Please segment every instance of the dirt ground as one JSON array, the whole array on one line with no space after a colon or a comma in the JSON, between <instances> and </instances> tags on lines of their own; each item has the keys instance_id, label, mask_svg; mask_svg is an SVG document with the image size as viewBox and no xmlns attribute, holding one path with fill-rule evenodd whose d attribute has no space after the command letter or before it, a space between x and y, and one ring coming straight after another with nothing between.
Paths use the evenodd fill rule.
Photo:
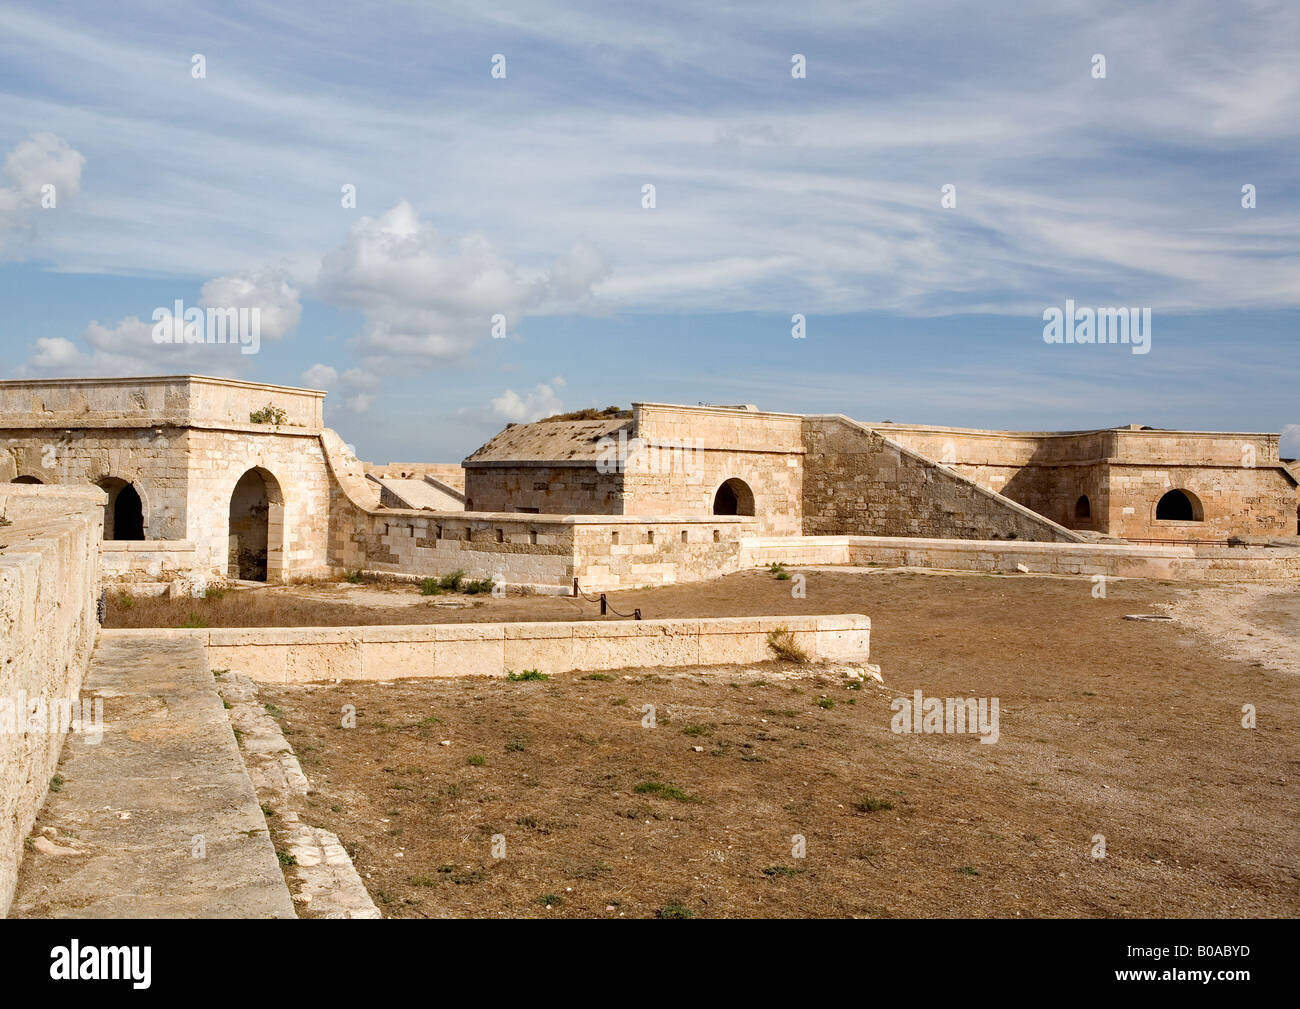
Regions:
<instances>
[{"instance_id":1,"label":"dirt ground","mask_svg":"<svg viewBox=\"0 0 1300 1009\"><path fill-rule=\"evenodd\" d=\"M1300 830L1296 796L1300 712L1295 675L1300 589L1111 581L1099 600L1089 579L934 574L836 569L807 571L806 599L791 598L791 584L756 571L708 583L610 596L619 609L641 605L646 616L862 612L873 618L872 661L883 667L884 688L785 665L664 674L558 675L533 683L484 679L264 687L262 698L278 716L316 789L308 816L340 836L385 916L882 916L1296 916L1300 911ZM989 746L973 735L895 734L891 698L925 696L999 698L1000 740ZM564 598L511 598L452 613L452 619L561 619L592 616ZM1126 622L1125 613L1176 614L1176 622ZM357 727L341 728L341 709L356 705ZM1256 710L1257 729L1241 726L1246 703ZM657 727L643 727L644 705L654 705ZM793 858L794 835L806 838L806 857ZM504 837L505 858L492 858L493 836Z\"/></svg>"}]
</instances>

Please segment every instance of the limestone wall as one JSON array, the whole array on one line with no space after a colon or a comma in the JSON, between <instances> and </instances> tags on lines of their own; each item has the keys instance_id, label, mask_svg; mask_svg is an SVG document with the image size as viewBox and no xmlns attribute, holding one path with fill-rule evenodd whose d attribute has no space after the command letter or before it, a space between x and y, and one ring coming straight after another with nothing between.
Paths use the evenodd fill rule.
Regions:
<instances>
[{"instance_id":1,"label":"limestone wall","mask_svg":"<svg viewBox=\"0 0 1300 1009\"><path fill-rule=\"evenodd\" d=\"M813 660L860 663L869 660L870 619L860 614L820 616L634 620L300 628L233 628L169 632L198 636L206 645L211 666L229 668L266 682L304 682L331 679L389 680L408 677L493 676L534 668L546 673L755 663L774 658L766 637L776 628L786 628ZM118 630L102 632L107 636L129 636L139 631Z\"/></svg>"},{"instance_id":2,"label":"limestone wall","mask_svg":"<svg viewBox=\"0 0 1300 1009\"><path fill-rule=\"evenodd\" d=\"M1122 537L1161 539L1211 539L1223 541L1234 535L1292 535L1296 534L1295 487L1284 469L1278 465L1253 467L1231 466L1126 465L1111 468L1108 523L1111 534ZM1202 520L1188 522L1156 519L1156 506L1163 495L1173 488L1194 494L1200 504Z\"/></svg>"},{"instance_id":3,"label":"limestone wall","mask_svg":"<svg viewBox=\"0 0 1300 1009\"><path fill-rule=\"evenodd\" d=\"M529 510L542 514L618 514L622 512L623 475L615 471L601 473L593 462L572 465L531 463L477 463L467 470L466 491L466 510L493 512L515 512Z\"/></svg>"},{"instance_id":4,"label":"limestone wall","mask_svg":"<svg viewBox=\"0 0 1300 1009\"><path fill-rule=\"evenodd\" d=\"M621 520L601 523L580 522L574 524L574 572L585 591L664 585L709 579L734 572L741 567L740 539L759 530L759 524L752 519L733 516L625 516Z\"/></svg>"},{"instance_id":5,"label":"limestone wall","mask_svg":"<svg viewBox=\"0 0 1300 1009\"><path fill-rule=\"evenodd\" d=\"M752 521L737 517L661 516L564 516L387 510L374 512L352 509L337 542L336 569L421 577L444 576L460 569L471 579L493 578L511 587L564 589L577 577L585 591L660 585L708 578L738 570L741 536L756 529Z\"/></svg>"},{"instance_id":6,"label":"limestone wall","mask_svg":"<svg viewBox=\"0 0 1300 1009\"><path fill-rule=\"evenodd\" d=\"M1006 432L878 423L871 428L933 460L947 462L953 470L1063 525L1134 538L1223 540L1232 535L1279 535L1294 531L1296 517L1288 499L1295 491L1294 479L1279 462L1277 434L1169 431L1132 427L1083 432ZM1155 520L1156 503L1171 488L1191 491L1203 506L1204 519L1193 523ZM1084 521L1075 517L1077 499L1088 496L1091 516Z\"/></svg>"},{"instance_id":7,"label":"limestone wall","mask_svg":"<svg viewBox=\"0 0 1300 1009\"><path fill-rule=\"evenodd\" d=\"M391 462L382 464L362 463L365 473L380 477L388 477L402 479L429 476L446 484L463 494L465 490L465 468L459 463L423 463Z\"/></svg>"},{"instance_id":8,"label":"limestone wall","mask_svg":"<svg viewBox=\"0 0 1300 1009\"><path fill-rule=\"evenodd\" d=\"M101 548L101 577L104 582L127 587L134 594L180 593L201 594L209 583L209 579L201 577L194 544L183 540L106 541Z\"/></svg>"},{"instance_id":9,"label":"limestone wall","mask_svg":"<svg viewBox=\"0 0 1300 1009\"><path fill-rule=\"evenodd\" d=\"M809 535L841 535L910 536L961 539L1014 539L1076 542L1078 536L1009 499L995 493L855 422L837 415L805 417L803 435L806 452L803 463L803 531Z\"/></svg>"},{"instance_id":10,"label":"limestone wall","mask_svg":"<svg viewBox=\"0 0 1300 1009\"><path fill-rule=\"evenodd\" d=\"M35 705L77 699L97 632L98 562L105 494L95 488L53 488L0 484L0 514L7 523L0 528L0 651L5 658L0 667L0 918L4 915L12 897L26 837L43 802L59 758L64 733L49 730L48 716L39 731L27 720Z\"/></svg>"},{"instance_id":11,"label":"limestone wall","mask_svg":"<svg viewBox=\"0 0 1300 1009\"><path fill-rule=\"evenodd\" d=\"M185 539L189 525L187 488L189 439L187 430L173 427L99 427L63 430L8 428L0 430L0 481L26 476L48 485L98 484L111 477L133 485L141 499L146 539Z\"/></svg>"},{"instance_id":12,"label":"limestone wall","mask_svg":"<svg viewBox=\"0 0 1300 1009\"><path fill-rule=\"evenodd\" d=\"M803 497L803 460L802 417L796 415L713 407L691 407L634 403L634 435L645 443L645 449L630 459L624 478L622 512L629 515L710 515L719 486L731 479L743 481L754 499L752 513L761 531L773 535L799 533L802 527Z\"/></svg>"},{"instance_id":13,"label":"limestone wall","mask_svg":"<svg viewBox=\"0 0 1300 1009\"><path fill-rule=\"evenodd\" d=\"M0 426L84 428L88 427L177 426L200 424L249 424L251 413L270 404L284 410L289 425L316 429L321 427L324 392L235 380L187 376L162 376L154 377L25 380L0 383Z\"/></svg>"},{"instance_id":14,"label":"limestone wall","mask_svg":"<svg viewBox=\"0 0 1300 1009\"><path fill-rule=\"evenodd\" d=\"M1300 548L1269 548L1192 545L1187 546L957 540L860 536L807 536L803 537L751 537L743 542L742 561L748 566L765 566L777 562L792 566L851 565L902 566L952 570L1015 573L1022 564L1030 573L1208 581L1283 581L1300 579Z\"/></svg>"}]
</instances>

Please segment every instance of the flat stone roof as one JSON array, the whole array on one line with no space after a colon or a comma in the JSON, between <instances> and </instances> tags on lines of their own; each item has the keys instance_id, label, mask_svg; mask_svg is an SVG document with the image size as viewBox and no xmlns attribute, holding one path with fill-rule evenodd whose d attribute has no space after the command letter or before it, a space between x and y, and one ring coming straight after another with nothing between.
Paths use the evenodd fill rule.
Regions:
<instances>
[{"instance_id":1,"label":"flat stone roof","mask_svg":"<svg viewBox=\"0 0 1300 1009\"><path fill-rule=\"evenodd\" d=\"M465 459L463 465L469 466L514 462L571 464L597 462L603 451L599 443L602 438L616 436L620 429L631 434L633 419L625 417L598 420L576 421L539 421L531 423L510 425Z\"/></svg>"}]
</instances>

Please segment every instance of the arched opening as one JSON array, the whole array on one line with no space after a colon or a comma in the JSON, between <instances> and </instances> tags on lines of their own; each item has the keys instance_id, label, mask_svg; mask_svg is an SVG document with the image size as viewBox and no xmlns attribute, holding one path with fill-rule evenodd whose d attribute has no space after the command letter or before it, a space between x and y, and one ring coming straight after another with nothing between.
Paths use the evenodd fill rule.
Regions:
<instances>
[{"instance_id":1,"label":"arched opening","mask_svg":"<svg viewBox=\"0 0 1300 1009\"><path fill-rule=\"evenodd\" d=\"M755 514L754 496L749 486L743 481L737 478L730 478L720 486L715 494L712 513L718 515L746 515L751 516Z\"/></svg>"},{"instance_id":2,"label":"arched opening","mask_svg":"<svg viewBox=\"0 0 1300 1009\"><path fill-rule=\"evenodd\" d=\"M243 474L232 491L229 510L229 531L228 578L255 581L277 581L282 572L283 502L278 483L270 473L260 468L253 468Z\"/></svg>"},{"instance_id":3,"label":"arched opening","mask_svg":"<svg viewBox=\"0 0 1300 1009\"><path fill-rule=\"evenodd\" d=\"M1199 501L1192 493L1179 489L1169 491L1161 497L1156 506L1156 519L1160 520L1189 522L1203 520L1203 512Z\"/></svg>"},{"instance_id":4,"label":"arched opening","mask_svg":"<svg viewBox=\"0 0 1300 1009\"><path fill-rule=\"evenodd\" d=\"M1076 522L1089 522L1091 519L1091 510L1090 501L1087 495L1081 495L1075 503L1074 512L1074 518Z\"/></svg>"},{"instance_id":5,"label":"arched opening","mask_svg":"<svg viewBox=\"0 0 1300 1009\"><path fill-rule=\"evenodd\" d=\"M43 481L36 477L31 475L21 475L16 477L10 482L14 484L37 485L42 485Z\"/></svg>"},{"instance_id":6,"label":"arched opening","mask_svg":"<svg viewBox=\"0 0 1300 1009\"><path fill-rule=\"evenodd\" d=\"M103 538L107 540L144 540L143 502L135 486L119 478L109 477L100 481L99 486L109 495L105 505Z\"/></svg>"}]
</instances>

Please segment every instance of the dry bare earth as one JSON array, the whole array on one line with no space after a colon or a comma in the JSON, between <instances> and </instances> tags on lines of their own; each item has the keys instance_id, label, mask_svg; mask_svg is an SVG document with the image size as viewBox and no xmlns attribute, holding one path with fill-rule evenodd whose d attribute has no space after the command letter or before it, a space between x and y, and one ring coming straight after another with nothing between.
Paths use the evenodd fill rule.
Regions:
<instances>
[{"instance_id":1,"label":"dry bare earth","mask_svg":"<svg viewBox=\"0 0 1300 1009\"><path fill-rule=\"evenodd\" d=\"M1093 599L1088 579L812 571L804 600L791 599L790 584L753 572L707 584L622 594L618 606L641 605L649 615L854 611L873 618L873 660L883 665L887 689L848 690L839 680L788 679L792 666L591 680L568 674L543 682L468 680L264 688L316 788L313 814L348 845L373 896L387 916L645 916L684 909L697 916L1295 916L1300 910L1296 777L1297 680L1259 657L1237 659L1186 624L1127 622L1121 615L1181 605L1194 591L1163 584L1112 581L1106 599ZM974 736L891 734L889 700L918 688L931 696L1000 698L1001 740L985 746ZM1294 625L1300 594L1270 589L1267 605L1243 614L1279 634ZM507 599L464 614L528 605L530 620L573 604L563 599ZM680 789L682 797L635 791L650 781ZM339 728L343 705L357 707L357 728ZM641 727L645 703L657 706L658 728ZM807 837L807 858L790 857L794 834ZM1258 729L1241 727L1246 702L1258 710ZM506 859L491 858L493 834L506 837ZM1090 857L1097 834L1105 836L1106 858Z\"/></svg>"}]
</instances>

